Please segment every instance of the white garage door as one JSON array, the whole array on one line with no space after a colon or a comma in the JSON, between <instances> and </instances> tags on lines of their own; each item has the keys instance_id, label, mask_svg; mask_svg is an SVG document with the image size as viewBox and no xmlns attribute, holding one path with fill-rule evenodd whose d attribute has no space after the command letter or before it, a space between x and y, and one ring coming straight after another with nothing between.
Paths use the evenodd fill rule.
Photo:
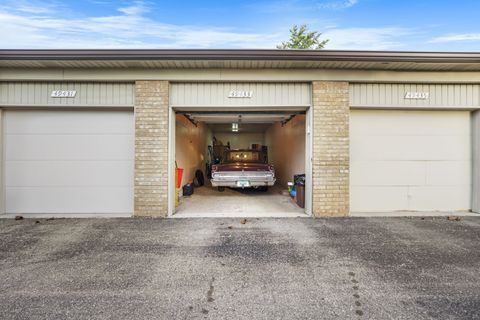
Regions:
<instances>
[{"instance_id":1,"label":"white garage door","mask_svg":"<svg viewBox=\"0 0 480 320\"><path fill-rule=\"evenodd\" d=\"M470 113L465 111L370 111L351 111L351 212L411 210L425 211L434 210L444 211L455 210L468 210L471 206L471 148Z\"/></svg>"},{"instance_id":2,"label":"white garage door","mask_svg":"<svg viewBox=\"0 0 480 320\"><path fill-rule=\"evenodd\" d=\"M127 111L45 111L6 111L4 121L6 213L58 213L62 214L77 213L105 213L124 214L133 212L133 183L134 133L133 112Z\"/></svg>"}]
</instances>

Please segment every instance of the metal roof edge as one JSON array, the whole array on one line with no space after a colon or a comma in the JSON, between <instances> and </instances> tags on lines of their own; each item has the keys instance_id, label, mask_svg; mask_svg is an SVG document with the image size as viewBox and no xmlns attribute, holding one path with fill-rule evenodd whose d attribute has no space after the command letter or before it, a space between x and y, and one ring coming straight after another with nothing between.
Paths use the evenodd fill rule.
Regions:
<instances>
[{"instance_id":1,"label":"metal roof edge","mask_svg":"<svg viewBox=\"0 0 480 320\"><path fill-rule=\"evenodd\" d=\"M275 60L298 61L354 61L377 62L407 62L430 63L480 63L480 52L454 52L402 51L367 51L345 50L293 50L271 49L6 49L5 49L0 49L0 60Z\"/></svg>"}]
</instances>

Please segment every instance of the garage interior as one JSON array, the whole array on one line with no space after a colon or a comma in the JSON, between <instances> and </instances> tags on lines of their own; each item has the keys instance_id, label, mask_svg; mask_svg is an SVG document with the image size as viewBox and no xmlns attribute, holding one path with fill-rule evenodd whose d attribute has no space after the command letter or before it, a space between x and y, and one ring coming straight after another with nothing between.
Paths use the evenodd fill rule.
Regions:
<instances>
[{"instance_id":1,"label":"garage interior","mask_svg":"<svg viewBox=\"0 0 480 320\"><path fill-rule=\"evenodd\" d=\"M294 182L294 175L305 174L306 118L305 111L271 111L267 112L257 111L177 111L175 115L175 159L177 167L183 169L178 205L175 209L174 217L195 217L210 216L214 217L251 216L259 217L264 216L292 217L305 216L305 201L304 190L297 196L288 191L288 182ZM222 192L211 185L209 172L212 164L216 164L225 150L252 149L252 147L264 154L268 163L275 167L276 184L266 190L259 188L225 188ZM204 184L200 186L198 179L195 179L197 169L203 173ZM183 186L193 183L193 194L187 195L188 191Z\"/></svg>"}]
</instances>

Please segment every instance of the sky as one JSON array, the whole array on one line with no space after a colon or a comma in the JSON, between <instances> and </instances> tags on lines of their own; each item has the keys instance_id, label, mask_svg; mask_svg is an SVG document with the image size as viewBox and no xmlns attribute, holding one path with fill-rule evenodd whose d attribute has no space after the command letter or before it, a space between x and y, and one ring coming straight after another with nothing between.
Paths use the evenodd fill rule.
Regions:
<instances>
[{"instance_id":1,"label":"sky","mask_svg":"<svg viewBox=\"0 0 480 320\"><path fill-rule=\"evenodd\" d=\"M480 1L476 0L275 0L188 1L176 0L155 1L151 0L75 0L69 1L47 0L0 0L0 49L81 48L232 48L275 48L277 44L288 39L290 27L295 24L306 24L310 30L321 32L323 39L330 39L325 49L340 50L460 51L480 51Z\"/></svg>"}]
</instances>

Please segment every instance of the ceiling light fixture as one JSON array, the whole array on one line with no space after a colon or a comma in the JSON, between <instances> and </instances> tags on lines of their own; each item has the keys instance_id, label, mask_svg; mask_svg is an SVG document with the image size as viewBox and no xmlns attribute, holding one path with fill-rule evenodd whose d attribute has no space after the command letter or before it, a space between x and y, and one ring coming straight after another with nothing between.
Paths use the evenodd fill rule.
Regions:
<instances>
[{"instance_id":1,"label":"ceiling light fixture","mask_svg":"<svg viewBox=\"0 0 480 320\"><path fill-rule=\"evenodd\" d=\"M238 124L239 123L232 123L232 132L238 132L239 129Z\"/></svg>"}]
</instances>

